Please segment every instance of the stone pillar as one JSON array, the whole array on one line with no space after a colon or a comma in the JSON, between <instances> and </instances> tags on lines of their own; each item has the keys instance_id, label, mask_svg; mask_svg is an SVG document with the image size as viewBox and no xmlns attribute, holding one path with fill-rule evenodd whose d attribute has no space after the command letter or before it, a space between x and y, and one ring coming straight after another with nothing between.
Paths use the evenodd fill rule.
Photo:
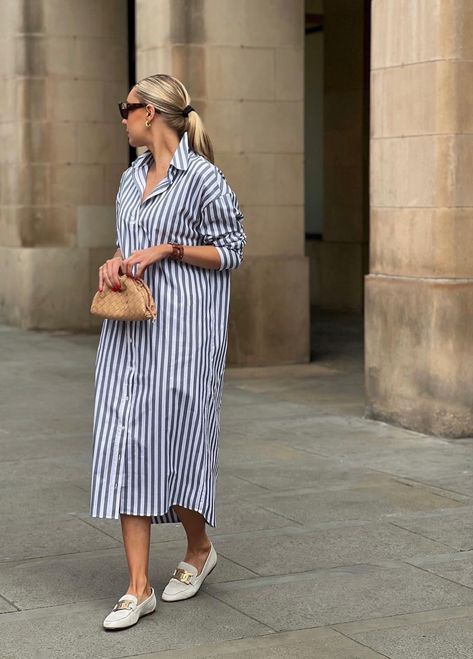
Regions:
<instances>
[{"instance_id":1,"label":"stone pillar","mask_svg":"<svg viewBox=\"0 0 473 659\"><path fill-rule=\"evenodd\" d=\"M0 313L4 321L26 328L61 328L84 329L98 325L100 321L89 315L90 302L98 284L97 266L115 251L115 197L121 172L127 167L128 144L121 125L116 103L128 93L127 0L6 0L0 3L0 71L3 93L0 129L2 148L0 164Z\"/></svg>"},{"instance_id":2,"label":"stone pillar","mask_svg":"<svg viewBox=\"0 0 473 659\"><path fill-rule=\"evenodd\" d=\"M368 157L369 133L369 18L370 6L368 0L330 0L324 4L324 190L323 240L307 242L307 251L311 258L312 302L324 308L363 312L363 277L368 273L369 205Z\"/></svg>"},{"instance_id":3,"label":"stone pillar","mask_svg":"<svg viewBox=\"0 0 473 659\"><path fill-rule=\"evenodd\" d=\"M232 273L232 296L229 335L228 363L246 365L303 362L309 359L309 315L308 260L304 254L303 171L303 68L304 0L186 0L136 0L137 79L156 73L168 73L181 79L188 89L194 106L203 118L216 149L216 162L237 194L244 214L248 241L242 266Z\"/></svg>"},{"instance_id":4,"label":"stone pillar","mask_svg":"<svg viewBox=\"0 0 473 659\"><path fill-rule=\"evenodd\" d=\"M366 382L368 416L431 434L453 437L472 436L473 430L473 262L471 245L473 241L473 161L471 156L473 141L472 87L473 65L473 6L466 0L372 0L371 227L370 275L366 277Z\"/></svg>"}]
</instances>

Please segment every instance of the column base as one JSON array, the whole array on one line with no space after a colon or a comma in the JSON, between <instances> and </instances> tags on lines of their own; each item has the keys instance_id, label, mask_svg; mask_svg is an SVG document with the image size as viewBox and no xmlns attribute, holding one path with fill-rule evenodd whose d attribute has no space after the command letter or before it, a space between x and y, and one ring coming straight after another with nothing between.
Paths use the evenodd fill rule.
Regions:
<instances>
[{"instance_id":1,"label":"column base","mask_svg":"<svg viewBox=\"0 0 473 659\"><path fill-rule=\"evenodd\" d=\"M266 257L246 257L241 267L232 272L231 293L231 305L229 323L229 344L227 366L251 366L302 363L310 361L310 311L309 288L309 259L304 256L285 257L275 256Z\"/></svg>"},{"instance_id":2,"label":"column base","mask_svg":"<svg viewBox=\"0 0 473 659\"><path fill-rule=\"evenodd\" d=\"M374 275L365 277L365 349L366 416L432 435L455 438L473 436L473 279L429 279Z\"/></svg>"},{"instance_id":3,"label":"column base","mask_svg":"<svg viewBox=\"0 0 473 659\"><path fill-rule=\"evenodd\" d=\"M113 248L11 247L0 247L0 259L4 276L0 280L0 317L3 322L25 329L40 329L82 331L95 331L101 326L101 319L90 314L90 307L93 295L98 288L98 267L113 252Z\"/></svg>"}]
</instances>

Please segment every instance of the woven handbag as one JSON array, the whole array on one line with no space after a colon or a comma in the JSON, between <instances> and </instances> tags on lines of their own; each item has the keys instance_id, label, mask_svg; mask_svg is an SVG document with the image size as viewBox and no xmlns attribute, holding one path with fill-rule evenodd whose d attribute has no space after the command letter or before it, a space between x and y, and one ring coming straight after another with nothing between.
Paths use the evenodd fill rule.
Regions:
<instances>
[{"instance_id":1,"label":"woven handbag","mask_svg":"<svg viewBox=\"0 0 473 659\"><path fill-rule=\"evenodd\" d=\"M156 306L150 290L146 283L141 278L133 278L122 274L119 278L121 287L119 291L114 291L104 284L103 292L97 291L93 298L90 310L92 314L100 316L104 318L116 320L155 320L157 315Z\"/></svg>"}]
</instances>

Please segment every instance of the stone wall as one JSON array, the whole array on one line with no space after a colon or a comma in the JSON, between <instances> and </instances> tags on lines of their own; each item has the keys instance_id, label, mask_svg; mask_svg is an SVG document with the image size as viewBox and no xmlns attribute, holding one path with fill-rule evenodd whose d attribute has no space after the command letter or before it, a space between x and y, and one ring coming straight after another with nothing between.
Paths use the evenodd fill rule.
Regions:
<instances>
[{"instance_id":1,"label":"stone wall","mask_svg":"<svg viewBox=\"0 0 473 659\"><path fill-rule=\"evenodd\" d=\"M115 198L120 175L128 162L128 144L121 125L116 103L128 93L127 0L34 0L23 2L7 0L0 3L0 71L4 101L0 118L0 131L3 148L0 158L0 313L6 322L29 328L62 328L85 329L100 324L89 314L90 302L98 284L97 266L114 252L115 218Z\"/></svg>"},{"instance_id":2,"label":"stone wall","mask_svg":"<svg viewBox=\"0 0 473 659\"><path fill-rule=\"evenodd\" d=\"M115 200L119 179L128 162L128 146L116 105L128 93L127 0L40 0L20 2L5 0L0 5L0 73L6 96L0 126L4 147L0 156L0 269L10 279L0 278L0 314L6 322L28 328L97 329L101 321L89 314L90 302L98 284L98 266L115 251ZM217 161L237 193L245 216L248 241L243 267L234 272L229 337L229 362L237 364L292 363L309 359L309 316L308 261L304 254L303 173L303 73L304 1L287 2L283 0L136 0L137 78L163 71L183 79L215 142Z\"/></svg>"},{"instance_id":3,"label":"stone wall","mask_svg":"<svg viewBox=\"0 0 473 659\"><path fill-rule=\"evenodd\" d=\"M454 437L473 435L473 363L471 356L473 341L473 263L469 236L473 231L473 162L471 156L473 137L473 115L471 111L471 95L473 72L473 8L470 2L459 0L373 0L371 172L371 226L370 273L366 280L366 383L368 415L424 432Z\"/></svg>"},{"instance_id":4,"label":"stone wall","mask_svg":"<svg viewBox=\"0 0 473 659\"><path fill-rule=\"evenodd\" d=\"M308 261L304 254L303 160L303 67L304 1L268 0L193 0L138 0L136 4L137 79L159 72L170 73L183 81L192 97L192 104L202 116L215 147L217 164L224 172L231 186L236 191L243 212L248 241L242 266L232 273L232 294L228 361L234 365L302 362L309 359L309 314Z\"/></svg>"}]
</instances>

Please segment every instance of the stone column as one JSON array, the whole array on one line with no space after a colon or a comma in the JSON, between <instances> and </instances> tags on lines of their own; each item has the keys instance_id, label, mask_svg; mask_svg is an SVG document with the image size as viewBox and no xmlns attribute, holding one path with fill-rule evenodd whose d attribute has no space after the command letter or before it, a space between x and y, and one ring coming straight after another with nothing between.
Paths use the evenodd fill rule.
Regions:
<instances>
[{"instance_id":1,"label":"stone column","mask_svg":"<svg viewBox=\"0 0 473 659\"><path fill-rule=\"evenodd\" d=\"M0 68L3 102L0 118L0 175L0 312L3 320L27 328L62 328L85 329L101 323L89 314L90 302L98 284L97 266L115 251L115 197L121 172L127 167L128 144L121 125L116 103L128 93L127 0L5 0L0 3Z\"/></svg>"},{"instance_id":2,"label":"stone column","mask_svg":"<svg viewBox=\"0 0 473 659\"><path fill-rule=\"evenodd\" d=\"M368 173L369 115L369 20L369 2L365 0L330 0L324 3L324 199L323 240L307 242L307 251L311 258L312 280L312 302L324 308L363 312L363 277L368 271L369 196Z\"/></svg>"},{"instance_id":3,"label":"stone column","mask_svg":"<svg viewBox=\"0 0 473 659\"><path fill-rule=\"evenodd\" d=\"M431 434L453 437L469 436L473 434L473 211L473 115L472 110L473 48L473 5L467 0L372 0L371 224L370 274L366 278L366 383L368 416Z\"/></svg>"},{"instance_id":4,"label":"stone column","mask_svg":"<svg viewBox=\"0 0 473 659\"><path fill-rule=\"evenodd\" d=\"M303 70L304 2L300 0L189 0L183 3L172 0L136 0L137 79L156 73L168 73L182 80L191 94L193 105L202 116L216 149L216 163L224 172L232 188L237 192L244 215L248 241L242 266L233 272L228 362L238 365L303 362L309 359L309 315L308 260L304 254L303 170Z\"/></svg>"}]
</instances>

